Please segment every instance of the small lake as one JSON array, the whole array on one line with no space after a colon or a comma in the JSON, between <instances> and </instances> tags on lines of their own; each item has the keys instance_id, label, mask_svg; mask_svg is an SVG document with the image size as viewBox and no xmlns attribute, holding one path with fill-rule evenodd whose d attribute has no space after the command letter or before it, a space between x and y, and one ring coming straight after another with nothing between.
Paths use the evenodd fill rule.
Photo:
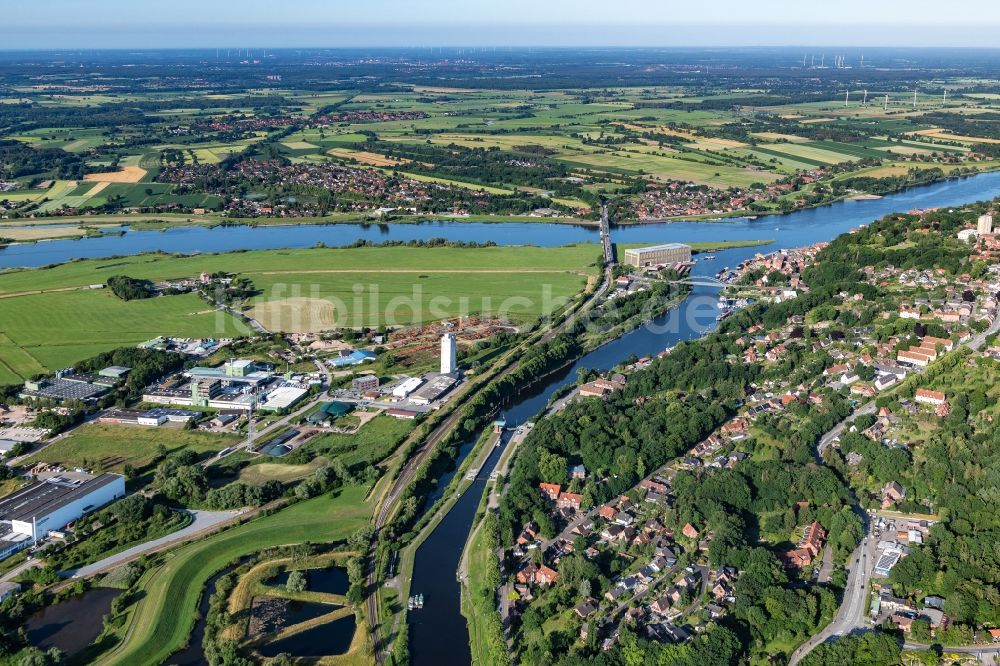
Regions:
<instances>
[{"instance_id":1,"label":"small lake","mask_svg":"<svg viewBox=\"0 0 1000 666\"><path fill-rule=\"evenodd\" d=\"M103 618L110 613L112 600L120 594L122 590L107 588L94 588L81 595L47 607L29 617L24 626L28 640L32 644L44 650L54 647L71 656L79 652L95 641L103 629Z\"/></svg>"},{"instance_id":2,"label":"small lake","mask_svg":"<svg viewBox=\"0 0 1000 666\"><path fill-rule=\"evenodd\" d=\"M349 650L356 628L356 620L354 614L327 624L320 625L288 637L257 648L258 652L266 658L273 658L283 653L287 654L293 657L309 657L332 656L343 654Z\"/></svg>"}]
</instances>

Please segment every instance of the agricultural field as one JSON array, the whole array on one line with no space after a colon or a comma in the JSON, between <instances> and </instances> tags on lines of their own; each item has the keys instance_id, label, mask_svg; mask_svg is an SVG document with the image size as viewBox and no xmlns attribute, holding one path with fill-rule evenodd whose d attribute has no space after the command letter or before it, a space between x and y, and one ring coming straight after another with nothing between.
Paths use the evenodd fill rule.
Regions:
<instances>
[{"instance_id":1,"label":"agricultural field","mask_svg":"<svg viewBox=\"0 0 1000 666\"><path fill-rule=\"evenodd\" d=\"M524 88L494 88L466 80L453 87L395 77L390 88L301 90L285 83L213 92L194 89L176 93L136 90L72 93L42 81L14 88L16 98L50 115L53 123L13 123L6 137L47 158L35 169L18 169L13 190L0 194L17 216L86 215L97 219L125 214L213 214L238 219L311 218L338 215L363 217L387 207L398 217L452 215L489 218L523 216L540 209L559 217L595 219L601 195L622 199L619 217L641 219L646 208L638 195L676 188L677 184L708 188L710 203L688 193L675 209L654 217L697 219L704 216L794 209L806 197L811 207L837 199L797 180L802 176L822 182L846 171L917 165L958 165L979 170L999 168L995 155L983 156L981 147L1000 140L949 130L950 119L984 119L997 102L978 79L954 80L948 101L929 93L919 93L914 105L910 87L883 75L877 87L833 91L828 88L793 94L767 80L748 80L736 87L707 77L696 89L686 85L580 86L569 80L540 89L526 81ZM232 170L236 164L263 160L298 169L274 177Z\"/></svg>"}]
</instances>

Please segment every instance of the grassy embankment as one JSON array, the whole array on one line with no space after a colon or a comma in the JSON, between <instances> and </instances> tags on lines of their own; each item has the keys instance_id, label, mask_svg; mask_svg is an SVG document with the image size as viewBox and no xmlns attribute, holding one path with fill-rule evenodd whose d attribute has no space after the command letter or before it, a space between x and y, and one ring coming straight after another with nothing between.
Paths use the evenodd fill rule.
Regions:
<instances>
[{"instance_id":1,"label":"grassy embankment","mask_svg":"<svg viewBox=\"0 0 1000 666\"><path fill-rule=\"evenodd\" d=\"M369 521L371 506L363 501L365 488L354 486L344 488L336 498L320 497L298 503L288 508L188 545L168 554L165 563L144 580L142 590L145 594L139 601L125 630L123 642L115 649L99 658L96 663L108 665L146 663L161 663L184 644L195 622L195 610L205 584L212 574L239 557L275 546L298 543L342 540Z\"/></svg>"}]
</instances>

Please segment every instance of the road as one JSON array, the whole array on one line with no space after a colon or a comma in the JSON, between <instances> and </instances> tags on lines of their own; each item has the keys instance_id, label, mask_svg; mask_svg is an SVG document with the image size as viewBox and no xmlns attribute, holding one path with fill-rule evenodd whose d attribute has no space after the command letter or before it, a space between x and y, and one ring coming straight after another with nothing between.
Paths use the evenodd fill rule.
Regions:
<instances>
[{"instance_id":1,"label":"road","mask_svg":"<svg viewBox=\"0 0 1000 666\"><path fill-rule=\"evenodd\" d=\"M945 646L940 649L945 654L954 653L966 654L976 657L978 661L984 664L996 665L1000 663L1000 646L992 645L983 645L979 646L965 646L951 647ZM903 650L918 651L931 650L933 646L906 641L903 645Z\"/></svg>"},{"instance_id":2,"label":"road","mask_svg":"<svg viewBox=\"0 0 1000 666\"><path fill-rule=\"evenodd\" d=\"M871 571L875 563L876 539L871 533L867 514L856 504L854 509L865 520L865 537L849 558L847 587L842 602L832 622L793 652L788 666L795 666L816 646L832 638L844 636L856 630L865 630L869 626L865 618L866 612L865 603L870 582ZM824 452L852 421L861 415L874 413L876 404L872 401L863 405L821 437L817 450L817 459L821 463ZM994 321L988 329L974 336L960 346L966 346L975 351L979 350L985 342L986 338L1000 330L1000 317L994 311ZM996 654L1000 649L983 648L968 648L960 651L974 652L980 650Z\"/></svg>"},{"instance_id":3,"label":"road","mask_svg":"<svg viewBox=\"0 0 1000 666\"><path fill-rule=\"evenodd\" d=\"M186 527L157 539L148 541L103 559L95 563L60 573L65 577L86 578L106 571L145 554L160 550L183 542L192 540L227 523L238 519L243 511L198 511L192 510L193 522Z\"/></svg>"}]
</instances>

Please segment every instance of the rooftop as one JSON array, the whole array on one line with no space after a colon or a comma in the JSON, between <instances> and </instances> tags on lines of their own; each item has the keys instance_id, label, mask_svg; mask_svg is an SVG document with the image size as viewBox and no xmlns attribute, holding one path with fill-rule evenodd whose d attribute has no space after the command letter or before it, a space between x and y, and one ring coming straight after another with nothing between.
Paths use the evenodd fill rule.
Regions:
<instances>
[{"instance_id":1,"label":"rooftop","mask_svg":"<svg viewBox=\"0 0 1000 666\"><path fill-rule=\"evenodd\" d=\"M105 474L83 481L69 481L58 476L32 484L7 496L0 500L0 520L31 522L33 518L49 514L103 487L116 482L123 477L115 474Z\"/></svg>"},{"instance_id":2,"label":"rooftop","mask_svg":"<svg viewBox=\"0 0 1000 666\"><path fill-rule=\"evenodd\" d=\"M667 243L658 245L635 248L630 248L625 251L630 252L645 252L660 251L674 249L689 249L690 246L680 243Z\"/></svg>"}]
</instances>

